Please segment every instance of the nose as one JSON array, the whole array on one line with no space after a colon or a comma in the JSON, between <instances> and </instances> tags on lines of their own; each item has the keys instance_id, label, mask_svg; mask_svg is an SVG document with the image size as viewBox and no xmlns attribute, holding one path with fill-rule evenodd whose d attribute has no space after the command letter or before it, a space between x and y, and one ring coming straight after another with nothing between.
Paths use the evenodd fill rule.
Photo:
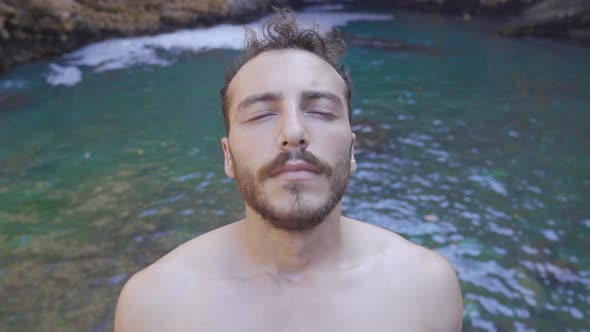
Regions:
<instances>
[{"instance_id":1,"label":"nose","mask_svg":"<svg viewBox=\"0 0 590 332\"><path fill-rule=\"evenodd\" d=\"M306 149L309 144L309 135L307 131L306 125L301 113L297 107L292 107L283 114L280 125L278 138L278 142L282 150L290 150L298 148Z\"/></svg>"}]
</instances>

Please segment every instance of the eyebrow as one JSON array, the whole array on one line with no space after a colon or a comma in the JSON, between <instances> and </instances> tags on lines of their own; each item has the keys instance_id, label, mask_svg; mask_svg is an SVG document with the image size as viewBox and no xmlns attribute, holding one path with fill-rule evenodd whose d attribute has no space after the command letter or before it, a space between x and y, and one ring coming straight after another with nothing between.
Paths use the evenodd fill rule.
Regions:
<instances>
[{"instance_id":1,"label":"eyebrow","mask_svg":"<svg viewBox=\"0 0 590 332\"><path fill-rule=\"evenodd\" d=\"M301 96L303 100L309 100L326 99L335 103L339 105L340 106L342 106L342 102L338 96L330 92L326 91L321 91L307 90L302 92Z\"/></svg>"},{"instance_id":2,"label":"eyebrow","mask_svg":"<svg viewBox=\"0 0 590 332\"><path fill-rule=\"evenodd\" d=\"M238 105L237 109L240 110L248 107L256 103L261 102L276 101L280 100L284 97L281 93L275 92L270 92L268 93L264 93L252 95L242 100Z\"/></svg>"},{"instance_id":3,"label":"eyebrow","mask_svg":"<svg viewBox=\"0 0 590 332\"><path fill-rule=\"evenodd\" d=\"M269 92L249 96L244 99L238 104L237 109L239 111L259 102L272 102L279 101L284 98L282 93L276 92ZM326 99L337 104L338 106L342 107L342 103L339 97L333 93L326 91L306 90L301 93L301 100L313 100Z\"/></svg>"}]
</instances>

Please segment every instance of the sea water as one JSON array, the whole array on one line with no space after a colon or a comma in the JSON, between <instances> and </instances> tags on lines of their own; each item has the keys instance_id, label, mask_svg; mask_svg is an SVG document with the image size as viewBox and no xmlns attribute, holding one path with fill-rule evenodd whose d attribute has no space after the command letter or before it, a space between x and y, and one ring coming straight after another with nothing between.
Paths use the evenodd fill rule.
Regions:
<instances>
[{"instance_id":1,"label":"sea water","mask_svg":"<svg viewBox=\"0 0 590 332\"><path fill-rule=\"evenodd\" d=\"M358 138L356 157L358 165L343 203L344 214L384 227L446 256L455 266L462 286L465 308L464 331L590 331L590 154L590 60L590 51L545 40L501 38L494 33L494 22L406 12L386 7L339 5L300 12L301 20L319 23L324 30L336 25L345 33L350 45L345 62L354 80L353 128ZM0 299L0 331L34 331L41 326L53 331L111 331L116 298L127 278L184 241L243 217L243 206L234 184L224 174L220 138L225 134L218 96L226 65L242 46L243 26L221 25L152 36L110 40L93 44L65 56L18 67L0 77ZM261 21L249 24L256 29Z\"/></svg>"}]
</instances>

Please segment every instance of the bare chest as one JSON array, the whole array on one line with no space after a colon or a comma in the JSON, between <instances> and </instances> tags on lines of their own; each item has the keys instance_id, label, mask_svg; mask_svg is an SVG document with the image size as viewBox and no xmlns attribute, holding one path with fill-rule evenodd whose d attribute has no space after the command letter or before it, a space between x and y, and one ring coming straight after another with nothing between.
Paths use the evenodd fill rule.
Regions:
<instances>
[{"instance_id":1,"label":"bare chest","mask_svg":"<svg viewBox=\"0 0 590 332\"><path fill-rule=\"evenodd\" d=\"M200 294L191 294L190 298L177 311L177 317L169 317L169 330L180 331L304 331L308 332L319 331L420 331L417 327L418 318L404 296L393 294L385 281L377 278L365 279L361 282L350 278L336 277L332 280L326 278L319 281L292 285L282 285L262 280L253 280L243 283L220 284L209 288Z\"/></svg>"}]
</instances>

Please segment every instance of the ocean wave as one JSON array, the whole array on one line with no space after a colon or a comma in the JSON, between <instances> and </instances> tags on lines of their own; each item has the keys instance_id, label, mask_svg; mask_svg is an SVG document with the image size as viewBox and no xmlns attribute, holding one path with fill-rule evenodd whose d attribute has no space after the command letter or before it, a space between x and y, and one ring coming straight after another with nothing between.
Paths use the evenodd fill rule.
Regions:
<instances>
[{"instance_id":1,"label":"ocean wave","mask_svg":"<svg viewBox=\"0 0 590 332\"><path fill-rule=\"evenodd\" d=\"M24 87L25 83L23 81L19 80L5 80L0 82L0 92L4 89L15 89Z\"/></svg>"},{"instance_id":2,"label":"ocean wave","mask_svg":"<svg viewBox=\"0 0 590 332\"><path fill-rule=\"evenodd\" d=\"M229 49L238 50L243 47L244 35L244 27L246 26L259 31L266 17L260 20L244 25L234 25L224 24L206 28L200 28L183 30L151 36L111 39L91 44L64 56L61 65L55 64L50 64L50 72L47 78L47 83L53 86L59 85L72 86L78 84L82 79L80 67L87 67L96 72L129 68L138 65L170 66L174 63L174 55L183 52L202 52L213 49ZM337 26L344 26L351 22L358 21L384 21L393 19L392 15L362 13L328 12L304 12L296 14L300 23L307 25L318 25L321 31L327 31Z\"/></svg>"},{"instance_id":3,"label":"ocean wave","mask_svg":"<svg viewBox=\"0 0 590 332\"><path fill-rule=\"evenodd\" d=\"M62 66L55 64L50 64L49 67L50 72L47 77L47 82L51 85L56 86L60 85L69 86L73 86L79 83L82 79L82 74L79 68L72 66Z\"/></svg>"}]
</instances>

